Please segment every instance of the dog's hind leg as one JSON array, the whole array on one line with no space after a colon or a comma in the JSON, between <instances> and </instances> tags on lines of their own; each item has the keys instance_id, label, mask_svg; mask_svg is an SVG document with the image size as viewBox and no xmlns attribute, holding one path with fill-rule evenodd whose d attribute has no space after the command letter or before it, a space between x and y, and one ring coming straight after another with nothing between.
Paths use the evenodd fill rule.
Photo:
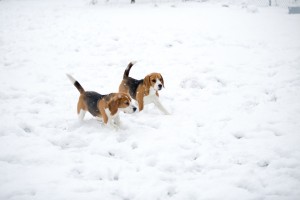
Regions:
<instances>
[{"instance_id":1,"label":"dog's hind leg","mask_svg":"<svg viewBox=\"0 0 300 200\"><path fill-rule=\"evenodd\" d=\"M84 110L82 108L78 114L78 119L81 121L83 121L84 117L85 117L86 111Z\"/></svg>"},{"instance_id":2,"label":"dog's hind leg","mask_svg":"<svg viewBox=\"0 0 300 200\"><path fill-rule=\"evenodd\" d=\"M81 121L83 120L87 109L86 110L86 106L83 99L83 95L82 94L79 98L77 106L77 112L79 120Z\"/></svg>"}]
</instances>

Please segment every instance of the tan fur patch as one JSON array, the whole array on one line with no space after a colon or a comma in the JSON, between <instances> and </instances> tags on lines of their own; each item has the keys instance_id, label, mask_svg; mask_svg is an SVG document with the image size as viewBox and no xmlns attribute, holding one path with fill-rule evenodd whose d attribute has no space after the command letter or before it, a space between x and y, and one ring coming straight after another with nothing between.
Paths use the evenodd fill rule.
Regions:
<instances>
[{"instance_id":1,"label":"tan fur patch","mask_svg":"<svg viewBox=\"0 0 300 200\"><path fill-rule=\"evenodd\" d=\"M125 81L123 79L119 87L119 92L125 93L128 94L129 93L129 89L126 85Z\"/></svg>"}]
</instances>

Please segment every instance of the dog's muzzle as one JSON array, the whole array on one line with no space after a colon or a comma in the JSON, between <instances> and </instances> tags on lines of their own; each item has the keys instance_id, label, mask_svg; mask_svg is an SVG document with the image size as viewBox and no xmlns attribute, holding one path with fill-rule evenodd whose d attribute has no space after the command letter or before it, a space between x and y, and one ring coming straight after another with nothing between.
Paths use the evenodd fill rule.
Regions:
<instances>
[{"instance_id":1,"label":"dog's muzzle","mask_svg":"<svg viewBox=\"0 0 300 200\"><path fill-rule=\"evenodd\" d=\"M162 89L162 85L160 83L158 86L158 90L161 90Z\"/></svg>"}]
</instances>

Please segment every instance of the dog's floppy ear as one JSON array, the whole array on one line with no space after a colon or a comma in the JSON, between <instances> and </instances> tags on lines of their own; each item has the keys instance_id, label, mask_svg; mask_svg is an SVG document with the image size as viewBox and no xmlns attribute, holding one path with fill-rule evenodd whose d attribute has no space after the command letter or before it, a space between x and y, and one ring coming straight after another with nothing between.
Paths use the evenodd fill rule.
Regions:
<instances>
[{"instance_id":1,"label":"dog's floppy ear","mask_svg":"<svg viewBox=\"0 0 300 200\"><path fill-rule=\"evenodd\" d=\"M161 78L161 82L163 86L164 87L165 87L164 82L163 76L160 74L159 74Z\"/></svg>"},{"instance_id":2,"label":"dog's floppy ear","mask_svg":"<svg viewBox=\"0 0 300 200\"><path fill-rule=\"evenodd\" d=\"M150 75L147 75L144 79L144 85L148 88L152 87L151 86L150 77Z\"/></svg>"},{"instance_id":3,"label":"dog's floppy ear","mask_svg":"<svg viewBox=\"0 0 300 200\"><path fill-rule=\"evenodd\" d=\"M115 115L117 113L119 105L119 99L115 97L113 99L109 101L108 106L109 109L111 113L111 115Z\"/></svg>"}]
</instances>

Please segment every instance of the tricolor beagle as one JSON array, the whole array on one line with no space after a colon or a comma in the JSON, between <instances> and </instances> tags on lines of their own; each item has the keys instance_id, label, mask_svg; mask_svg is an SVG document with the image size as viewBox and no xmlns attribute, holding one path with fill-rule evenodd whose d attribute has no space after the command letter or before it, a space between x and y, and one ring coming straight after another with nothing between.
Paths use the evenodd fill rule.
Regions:
<instances>
[{"instance_id":1,"label":"tricolor beagle","mask_svg":"<svg viewBox=\"0 0 300 200\"><path fill-rule=\"evenodd\" d=\"M119 111L122 111L126 113L134 113L137 108L131 104L131 99L129 95L124 93L111 93L107 95L102 95L96 92L90 91L85 91L78 81L75 80L71 75L67 74L67 76L71 81L75 87L79 90L80 94L77 106L77 111L80 121L84 118L86 111L89 111L93 116L103 118L104 123L110 125L116 129L120 124Z\"/></svg>"},{"instance_id":2,"label":"tricolor beagle","mask_svg":"<svg viewBox=\"0 0 300 200\"><path fill-rule=\"evenodd\" d=\"M158 91L162 89L163 86L164 88L164 81L162 75L159 73L152 73L148 75L143 79L139 80L129 77L129 73L131 68L136 62L130 62L127 67L124 73L122 82L121 83L119 87L119 92L123 92L129 94L134 99L138 102L139 111L143 111L144 105L151 103L153 103L157 106L160 111L167 115L170 113L163 107L159 100L159 96Z\"/></svg>"}]
</instances>

